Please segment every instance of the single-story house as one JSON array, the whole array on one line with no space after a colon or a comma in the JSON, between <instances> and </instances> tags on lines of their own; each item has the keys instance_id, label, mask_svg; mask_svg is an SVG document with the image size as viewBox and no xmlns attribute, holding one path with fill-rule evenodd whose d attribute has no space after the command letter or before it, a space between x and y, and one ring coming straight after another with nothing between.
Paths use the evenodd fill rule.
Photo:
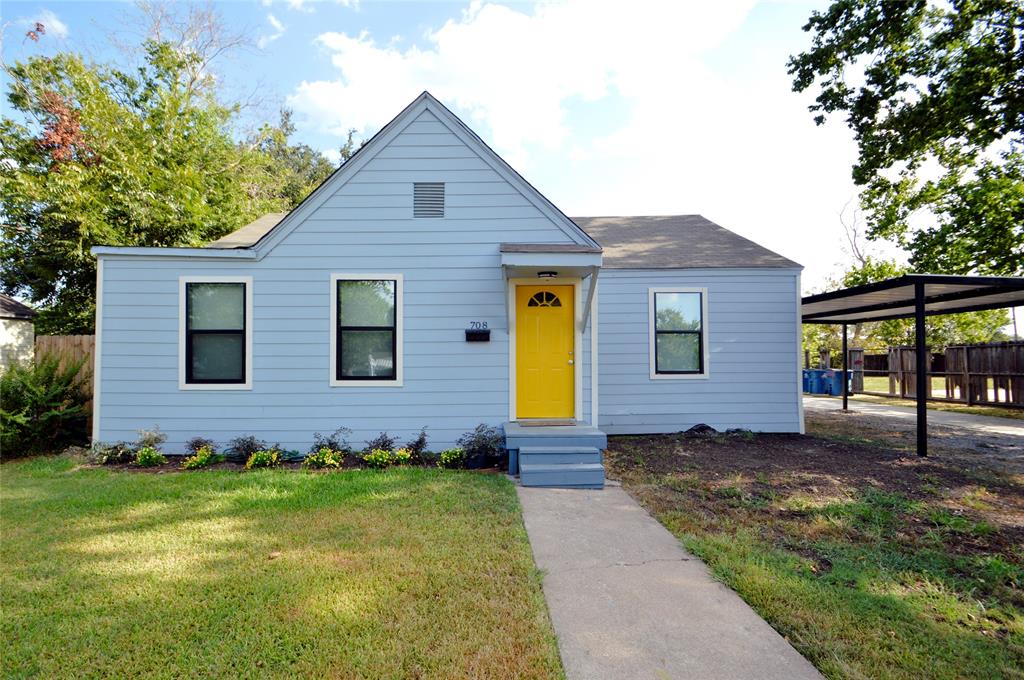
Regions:
<instances>
[{"instance_id":1,"label":"single-story house","mask_svg":"<svg viewBox=\"0 0 1024 680\"><path fill-rule=\"evenodd\" d=\"M480 423L504 426L511 467L528 484L596 486L604 483L601 455L608 434L678 432L697 424L778 432L801 432L799 265L697 215L630 217L568 217L508 165L456 116L428 93L421 94L289 214L268 215L203 248L98 247L94 440L132 439L137 429L158 426L169 436L167 450L181 450L190 437L201 435L223 442L248 433L305 452L315 434L349 426L357 446L382 431L408 438L426 426L432 449L440 450Z\"/></svg>"},{"instance_id":2,"label":"single-story house","mask_svg":"<svg viewBox=\"0 0 1024 680\"><path fill-rule=\"evenodd\" d=\"M15 363L27 363L33 361L35 340L34 325L34 318L37 312L30 307L5 294L0 293L0 371Z\"/></svg>"}]
</instances>

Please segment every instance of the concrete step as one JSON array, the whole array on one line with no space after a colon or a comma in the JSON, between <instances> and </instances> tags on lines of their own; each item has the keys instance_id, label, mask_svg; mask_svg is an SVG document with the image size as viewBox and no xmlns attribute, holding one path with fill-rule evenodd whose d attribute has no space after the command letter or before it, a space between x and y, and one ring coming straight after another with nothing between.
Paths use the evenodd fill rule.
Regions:
<instances>
[{"instance_id":1,"label":"concrete step","mask_svg":"<svg viewBox=\"0 0 1024 680\"><path fill-rule=\"evenodd\" d=\"M542 487L603 488L604 482L604 470L603 465L596 463L570 464L557 464L551 465L535 463L521 463L520 468L520 481L523 486Z\"/></svg>"},{"instance_id":2,"label":"concrete step","mask_svg":"<svg viewBox=\"0 0 1024 680\"><path fill-rule=\"evenodd\" d=\"M529 430L541 428L523 428L513 432L506 431L506 447L510 449L519 449L525 447L551 446L558 447L592 447L602 450L607 448L607 435L599 430L592 428L583 431L579 428L564 428L560 431L554 428L547 432L533 432Z\"/></svg>"},{"instance_id":3,"label":"concrete step","mask_svg":"<svg viewBox=\"0 0 1024 680\"><path fill-rule=\"evenodd\" d=\"M574 447L540 446L528 446L519 448L519 464L540 464L544 465L602 463L602 455L600 449L593 447Z\"/></svg>"}]
</instances>

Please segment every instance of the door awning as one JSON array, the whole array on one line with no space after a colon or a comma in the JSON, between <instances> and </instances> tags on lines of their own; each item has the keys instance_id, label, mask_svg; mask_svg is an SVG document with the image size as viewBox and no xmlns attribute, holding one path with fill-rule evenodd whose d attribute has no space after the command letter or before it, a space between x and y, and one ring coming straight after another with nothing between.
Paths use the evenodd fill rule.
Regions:
<instances>
[{"instance_id":1,"label":"door awning","mask_svg":"<svg viewBox=\"0 0 1024 680\"><path fill-rule=\"evenodd\" d=\"M602 248L586 245L558 243L543 244L503 243L500 247L501 263L507 278L535 277L541 272L555 272L557 276L572 276L583 277L591 275L595 269L602 265Z\"/></svg>"}]
</instances>

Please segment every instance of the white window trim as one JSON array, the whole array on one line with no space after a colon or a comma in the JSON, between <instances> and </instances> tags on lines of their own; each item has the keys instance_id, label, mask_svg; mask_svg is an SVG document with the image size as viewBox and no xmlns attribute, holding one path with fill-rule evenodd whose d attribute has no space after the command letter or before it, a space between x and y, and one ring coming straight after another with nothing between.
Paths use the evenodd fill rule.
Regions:
<instances>
[{"instance_id":1,"label":"white window trim","mask_svg":"<svg viewBox=\"0 0 1024 680\"><path fill-rule=\"evenodd\" d=\"M704 287L650 287L648 291L648 306L649 326L648 330L649 352L649 368L651 380L672 380L705 379L710 378L708 315L708 289ZM655 293L701 293L701 339L703 372L699 373L673 374L659 374L656 370L656 354L655 331L656 327L655 308Z\"/></svg>"},{"instance_id":2,"label":"white window trim","mask_svg":"<svg viewBox=\"0 0 1024 680\"><path fill-rule=\"evenodd\" d=\"M215 276L191 275L179 277L179 390L213 390L217 391L230 390L252 390L253 342L253 299L254 295L253 276ZM243 283L245 287L245 338L244 342L245 360L245 382L230 384L191 384L186 382L186 287L187 283Z\"/></svg>"},{"instance_id":3,"label":"white window trim","mask_svg":"<svg viewBox=\"0 0 1024 680\"><path fill-rule=\"evenodd\" d=\"M404 387L404 314L403 309L404 287L404 275L397 273L331 273L330 278L330 335L329 386L334 387L359 388L364 387ZM395 380L352 380L346 381L337 379L337 335L338 317L337 282L345 280L392 280L396 281L395 302Z\"/></svg>"}]
</instances>

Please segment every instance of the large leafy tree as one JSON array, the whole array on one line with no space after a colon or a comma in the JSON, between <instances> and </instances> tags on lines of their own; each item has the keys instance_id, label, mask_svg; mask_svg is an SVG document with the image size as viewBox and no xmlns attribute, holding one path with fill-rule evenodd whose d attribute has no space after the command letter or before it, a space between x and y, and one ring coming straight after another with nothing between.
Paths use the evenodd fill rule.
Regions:
<instances>
[{"instance_id":1,"label":"large leafy tree","mask_svg":"<svg viewBox=\"0 0 1024 680\"><path fill-rule=\"evenodd\" d=\"M867 213L871 237L891 239L911 251L911 266L918 271L1024 275L1024 36L1024 0L953 0L944 3L925 0L834 0L827 10L813 13L804 29L813 35L811 48L788 61L795 91L817 90L816 102L810 107L819 125L831 114L842 114L853 131L860 152L852 176L863 189L860 200Z\"/></svg>"},{"instance_id":2,"label":"large leafy tree","mask_svg":"<svg viewBox=\"0 0 1024 680\"><path fill-rule=\"evenodd\" d=\"M43 333L89 333L94 325L95 261L88 250L94 245L157 246L197 246L225 234L264 213L292 208L333 169L317 151L287 141L293 130L287 111L277 126L265 125L249 135L238 131L240 106L220 101L217 81L208 69L208 56L167 40L147 39L142 43L140 65L131 71L91 62L74 53L62 52L53 57L37 56L5 68L9 79L8 112L0 121L0 201L3 241L0 245L0 282L7 292L24 295L42 307L37 327Z\"/></svg>"}]
</instances>

